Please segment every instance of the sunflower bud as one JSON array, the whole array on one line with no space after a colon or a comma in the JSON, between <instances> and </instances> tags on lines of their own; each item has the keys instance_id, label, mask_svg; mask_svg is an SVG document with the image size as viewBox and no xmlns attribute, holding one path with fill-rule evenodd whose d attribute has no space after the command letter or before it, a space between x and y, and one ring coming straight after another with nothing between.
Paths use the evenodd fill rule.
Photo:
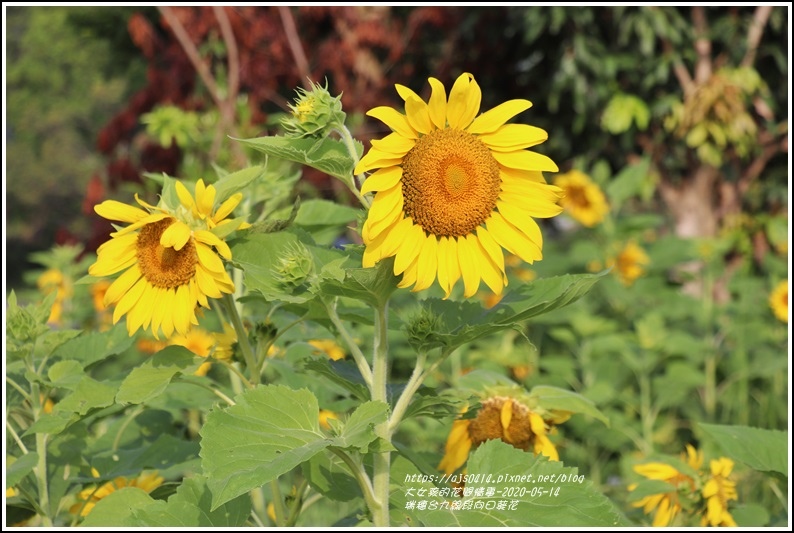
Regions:
<instances>
[{"instance_id":1,"label":"sunflower bud","mask_svg":"<svg viewBox=\"0 0 794 533\"><path fill-rule=\"evenodd\" d=\"M312 82L312 88L308 91L302 88L297 89L298 96L294 105L289 105L292 115L282 120L282 124L287 131L289 136L301 138L308 137L323 137L336 127L340 127L344 125L346 114L342 111L341 96L332 97L326 88Z\"/></svg>"},{"instance_id":2,"label":"sunflower bud","mask_svg":"<svg viewBox=\"0 0 794 533\"><path fill-rule=\"evenodd\" d=\"M313 271L313 258L310 252L299 242L288 247L282 254L274 267L276 279L284 286L290 289L294 289L301 286L307 279Z\"/></svg>"},{"instance_id":3,"label":"sunflower bud","mask_svg":"<svg viewBox=\"0 0 794 533\"><path fill-rule=\"evenodd\" d=\"M440 329L442 317L427 308L421 308L418 312L408 319L406 329L407 336L410 343L420 350L428 350L437 345L439 341L438 336L438 332Z\"/></svg>"}]
</instances>

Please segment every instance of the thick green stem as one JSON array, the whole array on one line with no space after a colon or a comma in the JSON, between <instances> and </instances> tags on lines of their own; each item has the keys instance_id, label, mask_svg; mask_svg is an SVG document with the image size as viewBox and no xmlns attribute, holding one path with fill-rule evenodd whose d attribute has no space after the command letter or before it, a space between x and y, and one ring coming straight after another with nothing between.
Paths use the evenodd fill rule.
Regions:
<instances>
[{"instance_id":1,"label":"thick green stem","mask_svg":"<svg viewBox=\"0 0 794 533\"><path fill-rule=\"evenodd\" d=\"M387 388L388 380L388 329L387 325L388 309L388 303L376 308L375 319L375 331L373 361L373 377L372 400L381 401L388 404ZM390 465L390 451L375 453L373 459L373 485L376 503L376 508L372 510L374 527L389 527ZM388 419L375 427L375 434L390 444L391 442Z\"/></svg>"},{"instance_id":2,"label":"thick green stem","mask_svg":"<svg viewBox=\"0 0 794 533\"><path fill-rule=\"evenodd\" d=\"M37 465L34 469L34 474L36 479L38 492L38 503L40 507L44 512L41 516L43 527L52 527L53 525L49 500L47 472L47 442L49 435L45 433L36 433L36 451L38 455ZM38 420L43 410L40 393L39 384L34 382L31 387L31 397L33 404L33 410L34 420Z\"/></svg>"},{"instance_id":3,"label":"thick green stem","mask_svg":"<svg viewBox=\"0 0 794 533\"><path fill-rule=\"evenodd\" d=\"M260 375L256 372L257 366L253 351L236 305L232 296L228 294L224 294L223 299L226 305L229 315L229 317L236 332L238 344L243 354L248 369L250 374L248 380L249 385L255 385L259 383Z\"/></svg>"}]
</instances>

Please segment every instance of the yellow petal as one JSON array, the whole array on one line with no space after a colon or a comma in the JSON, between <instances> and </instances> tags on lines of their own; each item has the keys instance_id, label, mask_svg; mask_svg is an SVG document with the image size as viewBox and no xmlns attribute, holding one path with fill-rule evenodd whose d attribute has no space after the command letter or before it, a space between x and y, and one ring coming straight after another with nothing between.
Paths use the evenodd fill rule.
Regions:
<instances>
[{"instance_id":1,"label":"yellow petal","mask_svg":"<svg viewBox=\"0 0 794 533\"><path fill-rule=\"evenodd\" d=\"M188 332L190 325L190 317L193 310L189 296L189 287L186 285L180 285L177 289L173 308L169 310L173 317L175 330L179 333L184 334Z\"/></svg>"},{"instance_id":2,"label":"yellow petal","mask_svg":"<svg viewBox=\"0 0 794 533\"><path fill-rule=\"evenodd\" d=\"M531 216L537 218L550 218L558 215L563 212L563 207L544 198L538 196L532 197L516 194L511 192L501 191L498 203L511 206L526 214L526 216ZM516 206L522 206L518 209Z\"/></svg>"},{"instance_id":3,"label":"yellow petal","mask_svg":"<svg viewBox=\"0 0 794 533\"><path fill-rule=\"evenodd\" d=\"M458 77L451 90L447 107L447 118L450 128L465 129L471 122L478 113L481 99L481 92L479 87L471 74L467 73L463 73Z\"/></svg>"},{"instance_id":4,"label":"yellow petal","mask_svg":"<svg viewBox=\"0 0 794 533\"><path fill-rule=\"evenodd\" d=\"M398 288L405 288L416 283L418 259L417 256L410 265L404 270L402 280L397 284Z\"/></svg>"},{"instance_id":5,"label":"yellow petal","mask_svg":"<svg viewBox=\"0 0 794 533\"><path fill-rule=\"evenodd\" d=\"M450 292L461 277L461 272L459 260L458 243L454 237L450 237L448 240L447 249L447 269L449 280ZM445 298L449 296L448 294Z\"/></svg>"},{"instance_id":6,"label":"yellow petal","mask_svg":"<svg viewBox=\"0 0 794 533\"><path fill-rule=\"evenodd\" d=\"M191 210L195 207L194 199L184 184L180 181L176 181L175 188L179 199L181 204L188 209Z\"/></svg>"},{"instance_id":7,"label":"yellow petal","mask_svg":"<svg viewBox=\"0 0 794 533\"><path fill-rule=\"evenodd\" d=\"M133 265L110 285L106 291L104 297L104 305L108 306L120 300L133 286L139 280L142 275L138 265Z\"/></svg>"},{"instance_id":8,"label":"yellow petal","mask_svg":"<svg viewBox=\"0 0 794 533\"><path fill-rule=\"evenodd\" d=\"M417 280L412 292L423 290L431 286L436 278L436 274L438 257L438 249L437 240L434 235L430 235L425 238L419 253L417 268Z\"/></svg>"},{"instance_id":9,"label":"yellow petal","mask_svg":"<svg viewBox=\"0 0 794 533\"><path fill-rule=\"evenodd\" d=\"M415 145L417 141L405 137L397 133L392 133L381 139L373 139L371 142L372 147L380 151L396 155L401 157L408 153Z\"/></svg>"},{"instance_id":10,"label":"yellow petal","mask_svg":"<svg viewBox=\"0 0 794 533\"><path fill-rule=\"evenodd\" d=\"M380 191L393 188L399 183L403 172L402 168L398 166L394 166L381 169L368 176L362 185L361 192L362 195L375 191Z\"/></svg>"},{"instance_id":11,"label":"yellow petal","mask_svg":"<svg viewBox=\"0 0 794 533\"><path fill-rule=\"evenodd\" d=\"M508 398L503 404L500 413L500 421L502 426L502 430L506 432L511 422L513 409L512 408L512 399Z\"/></svg>"},{"instance_id":12,"label":"yellow petal","mask_svg":"<svg viewBox=\"0 0 794 533\"><path fill-rule=\"evenodd\" d=\"M402 156L391 153L385 152L373 147L369 151L358 163L354 170L354 174L360 174L375 168L380 168L398 165L402 163Z\"/></svg>"},{"instance_id":13,"label":"yellow petal","mask_svg":"<svg viewBox=\"0 0 794 533\"><path fill-rule=\"evenodd\" d=\"M519 230L505 220L501 214L497 212L492 212L490 217L486 221L486 228L500 246L518 257L531 264L536 260L542 259L542 254L538 245L531 240Z\"/></svg>"},{"instance_id":14,"label":"yellow petal","mask_svg":"<svg viewBox=\"0 0 794 533\"><path fill-rule=\"evenodd\" d=\"M385 106L380 106L370 110L366 114L381 121L394 131L410 139L417 139L418 135L409 123L406 117L391 107Z\"/></svg>"},{"instance_id":15,"label":"yellow petal","mask_svg":"<svg viewBox=\"0 0 794 533\"><path fill-rule=\"evenodd\" d=\"M211 232L204 230L194 232L194 237L196 241L204 243L211 246L214 246L220 255L226 259L231 261L231 251L227 243Z\"/></svg>"},{"instance_id":16,"label":"yellow petal","mask_svg":"<svg viewBox=\"0 0 794 533\"><path fill-rule=\"evenodd\" d=\"M225 268L220 258L208 247L202 243L197 242L195 246L199 262L201 265L211 272L221 273L225 273Z\"/></svg>"},{"instance_id":17,"label":"yellow petal","mask_svg":"<svg viewBox=\"0 0 794 533\"><path fill-rule=\"evenodd\" d=\"M472 240L476 238L473 234L466 237L458 237L457 241L459 264L464 283L464 297L468 298L474 295L479 288L480 280L479 262L476 255L476 244ZM467 237L471 237L471 240Z\"/></svg>"},{"instance_id":18,"label":"yellow petal","mask_svg":"<svg viewBox=\"0 0 794 533\"><path fill-rule=\"evenodd\" d=\"M419 225L413 224L408 230L409 232L402 246L397 251L395 258L393 270L395 275L399 275L403 273L415 262L425 238L425 232ZM414 282L416 278L415 272L413 276Z\"/></svg>"},{"instance_id":19,"label":"yellow petal","mask_svg":"<svg viewBox=\"0 0 794 533\"><path fill-rule=\"evenodd\" d=\"M438 240L437 253L438 251L437 266L437 275L440 287L445 291L445 299L449 297L451 291L451 287L449 283L448 268L448 261L447 257L448 251L448 238L444 236Z\"/></svg>"},{"instance_id":20,"label":"yellow petal","mask_svg":"<svg viewBox=\"0 0 794 533\"><path fill-rule=\"evenodd\" d=\"M545 184L546 182L542 172L534 170L524 170L507 167L500 165L500 175L503 181L510 179L522 182L529 181Z\"/></svg>"},{"instance_id":21,"label":"yellow petal","mask_svg":"<svg viewBox=\"0 0 794 533\"><path fill-rule=\"evenodd\" d=\"M488 253L484 248L480 240L470 235L477 247L475 252L479 262L479 270L482 279L491 290L497 296L501 294L506 284L506 278L503 270L500 270L491 260Z\"/></svg>"},{"instance_id":22,"label":"yellow petal","mask_svg":"<svg viewBox=\"0 0 794 533\"><path fill-rule=\"evenodd\" d=\"M212 298L221 298L222 294L216 285L212 275L201 266L197 266L195 274L198 289L204 294Z\"/></svg>"},{"instance_id":23,"label":"yellow petal","mask_svg":"<svg viewBox=\"0 0 794 533\"><path fill-rule=\"evenodd\" d=\"M504 166L517 169L557 172L559 170L556 164L547 156L526 150L522 150L511 152L500 152L492 151L491 154L497 162Z\"/></svg>"},{"instance_id":24,"label":"yellow petal","mask_svg":"<svg viewBox=\"0 0 794 533\"><path fill-rule=\"evenodd\" d=\"M122 296L114 310L113 321L114 325L124 315L128 313L140 298L145 288L149 285L147 280L142 277Z\"/></svg>"},{"instance_id":25,"label":"yellow petal","mask_svg":"<svg viewBox=\"0 0 794 533\"><path fill-rule=\"evenodd\" d=\"M429 114L427 105L423 100L418 97L412 97L405 101L405 107L407 119L412 128L418 132L424 134L428 134L432 129L432 123Z\"/></svg>"},{"instance_id":26,"label":"yellow petal","mask_svg":"<svg viewBox=\"0 0 794 533\"><path fill-rule=\"evenodd\" d=\"M138 221L150 214L145 211L137 208L114 200L107 200L94 206L94 211L105 219L131 223Z\"/></svg>"},{"instance_id":27,"label":"yellow petal","mask_svg":"<svg viewBox=\"0 0 794 533\"><path fill-rule=\"evenodd\" d=\"M367 220L373 220L370 224L370 236L374 236L382 231L386 225L390 225L391 223L402 210L404 200L401 186L398 182L394 187L378 192L374 198L367 215Z\"/></svg>"},{"instance_id":28,"label":"yellow petal","mask_svg":"<svg viewBox=\"0 0 794 533\"><path fill-rule=\"evenodd\" d=\"M413 224L410 218L403 218L388 230L383 232L383 233L387 235L381 246L382 248L382 257L389 257L395 254L395 253L403 243L410 233L410 230Z\"/></svg>"},{"instance_id":29,"label":"yellow petal","mask_svg":"<svg viewBox=\"0 0 794 533\"><path fill-rule=\"evenodd\" d=\"M196 186L196 201L197 207L200 213L205 216L210 216L212 213L212 209L214 205L216 194L216 188L211 184L205 187L204 186L203 180L199 179Z\"/></svg>"},{"instance_id":30,"label":"yellow petal","mask_svg":"<svg viewBox=\"0 0 794 533\"><path fill-rule=\"evenodd\" d=\"M502 171L501 176L501 187L502 191L522 196L529 200L544 200L551 203L557 203L561 198L565 197L565 190L554 185L549 185L541 182L525 180L518 180L507 176Z\"/></svg>"},{"instance_id":31,"label":"yellow petal","mask_svg":"<svg viewBox=\"0 0 794 533\"><path fill-rule=\"evenodd\" d=\"M518 150L525 149L540 144L548 139L548 133L541 128L529 125L521 124L505 124L495 131L491 133L481 135L477 138L493 150L500 151Z\"/></svg>"},{"instance_id":32,"label":"yellow petal","mask_svg":"<svg viewBox=\"0 0 794 533\"><path fill-rule=\"evenodd\" d=\"M503 284L507 285L507 277L505 272L504 255L500 246L486 228L478 227L477 232L479 243L487 255L496 267L501 271L503 279Z\"/></svg>"},{"instance_id":33,"label":"yellow petal","mask_svg":"<svg viewBox=\"0 0 794 533\"><path fill-rule=\"evenodd\" d=\"M447 107L446 92L442 83L436 78L430 77L428 80L431 86L432 90L431 96L429 102L428 108L430 119L437 129L444 129L446 126L446 117Z\"/></svg>"},{"instance_id":34,"label":"yellow petal","mask_svg":"<svg viewBox=\"0 0 794 533\"><path fill-rule=\"evenodd\" d=\"M166 307L164 306L166 289L158 287L154 287L153 304L151 323L151 329L153 334L156 339L158 338L158 331L160 330Z\"/></svg>"},{"instance_id":35,"label":"yellow petal","mask_svg":"<svg viewBox=\"0 0 794 533\"><path fill-rule=\"evenodd\" d=\"M505 202L498 200L497 205L499 212L504 218L509 223L530 239L536 245L539 250L542 250L543 242L542 234L540 229L536 222L525 212L514 204Z\"/></svg>"},{"instance_id":36,"label":"yellow petal","mask_svg":"<svg viewBox=\"0 0 794 533\"><path fill-rule=\"evenodd\" d=\"M213 217L213 221L218 224L229 215L240 202L243 197L242 193L238 192L231 196L226 200L220 206Z\"/></svg>"},{"instance_id":37,"label":"yellow petal","mask_svg":"<svg viewBox=\"0 0 794 533\"><path fill-rule=\"evenodd\" d=\"M482 134L494 132L503 125L511 118L520 113L532 107L532 103L527 100L521 99L515 99L503 103L484 113L475 119L467 129L467 132L473 134Z\"/></svg>"},{"instance_id":38,"label":"yellow petal","mask_svg":"<svg viewBox=\"0 0 794 533\"><path fill-rule=\"evenodd\" d=\"M191 229L184 223L180 221L177 221L168 226L161 236L160 243L163 247L169 248L173 248L178 251L181 250L191 237Z\"/></svg>"}]
</instances>

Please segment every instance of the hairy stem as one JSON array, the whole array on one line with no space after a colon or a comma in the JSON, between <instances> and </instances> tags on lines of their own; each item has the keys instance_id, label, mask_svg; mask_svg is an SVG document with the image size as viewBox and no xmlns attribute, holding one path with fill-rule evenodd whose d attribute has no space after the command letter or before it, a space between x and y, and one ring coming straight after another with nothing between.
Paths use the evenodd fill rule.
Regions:
<instances>
[{"instance_id":1,"label":"hairy stem","mask_svg":"<svg viewBox=\"0 0 794 533\"><path fill-rule=\"evenodd\" d=\"M388 302L375 309L375 339L373 357L373 377L372 400L385 402L388 406L387 386L388 382L388 344L387 340L388 332L387 326ZM375 498L375 506L373 510L373 520L375 527L389 527L390 451L375 452L373 459L373 483ZM391 442L388 419L375 427L375 434L389 443Z\"/></svg>"}]
</instances>

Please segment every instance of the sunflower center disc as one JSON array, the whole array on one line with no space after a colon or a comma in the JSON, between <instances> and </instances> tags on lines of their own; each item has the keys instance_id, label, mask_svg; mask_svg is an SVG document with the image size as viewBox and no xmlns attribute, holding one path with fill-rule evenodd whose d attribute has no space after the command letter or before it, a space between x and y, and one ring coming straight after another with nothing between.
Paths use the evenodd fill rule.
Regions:
<instances>
[{"instance_id":1,"label":"sunflower center disc","mask_svg":"<svg viewBox=\"0 0 794 533\"><path fill-rule=\"evenodd\" d=\"M138 263L143 275L153 286L163 288L175 288L188 283L195 276L197 260L197 252L191 238L181 250L163 247L160 243L160 239L164 231L173 223L175 219L167 218L166 219L145 225L140 231L136 243Z\"/></svg>"},{"instance_id":2,"label":"sunflower center disc","mask_svg":"<svg viewBox=\"0 0 794 533\"><path fill-rule=\"evenodd\" d=\"M509 425L506 430L502 427L501 412L506 399L502 397L495 397L485 400L476 418L471 421L469 430L472 443L476 446L487 440L500 439L511 444L517 448L525 450L529 449L531 439L533 435L530 425L528 411L524 405L513 402L511 406L512 414Z\"/></svg>"},{"instance_id":3,"label":"sunflower center disc","mask_svg":"<svg viewBox=\"0 0 794 533\"><path fill-rule=\"evenodd\" d=\"M572 186L568 188L566 195L569 202L579 207L584 208L589 207L590 203L584 187L576 186Z\"/></svg>"},{"instance_id":4,"label":"sunflower center disc","mask_svg":"<svg viewBox=\"0 0 794 533\"><path fill-rule=\"evenodd\" d=\"M468 235L487 219L495 208L501 185L499 166L487 146L475 136L458 129L435 130L422 137L405 157L403 163L402 188L405 214L430 234L438 236L456 237Z\"/></svg>"}]
</instances>

